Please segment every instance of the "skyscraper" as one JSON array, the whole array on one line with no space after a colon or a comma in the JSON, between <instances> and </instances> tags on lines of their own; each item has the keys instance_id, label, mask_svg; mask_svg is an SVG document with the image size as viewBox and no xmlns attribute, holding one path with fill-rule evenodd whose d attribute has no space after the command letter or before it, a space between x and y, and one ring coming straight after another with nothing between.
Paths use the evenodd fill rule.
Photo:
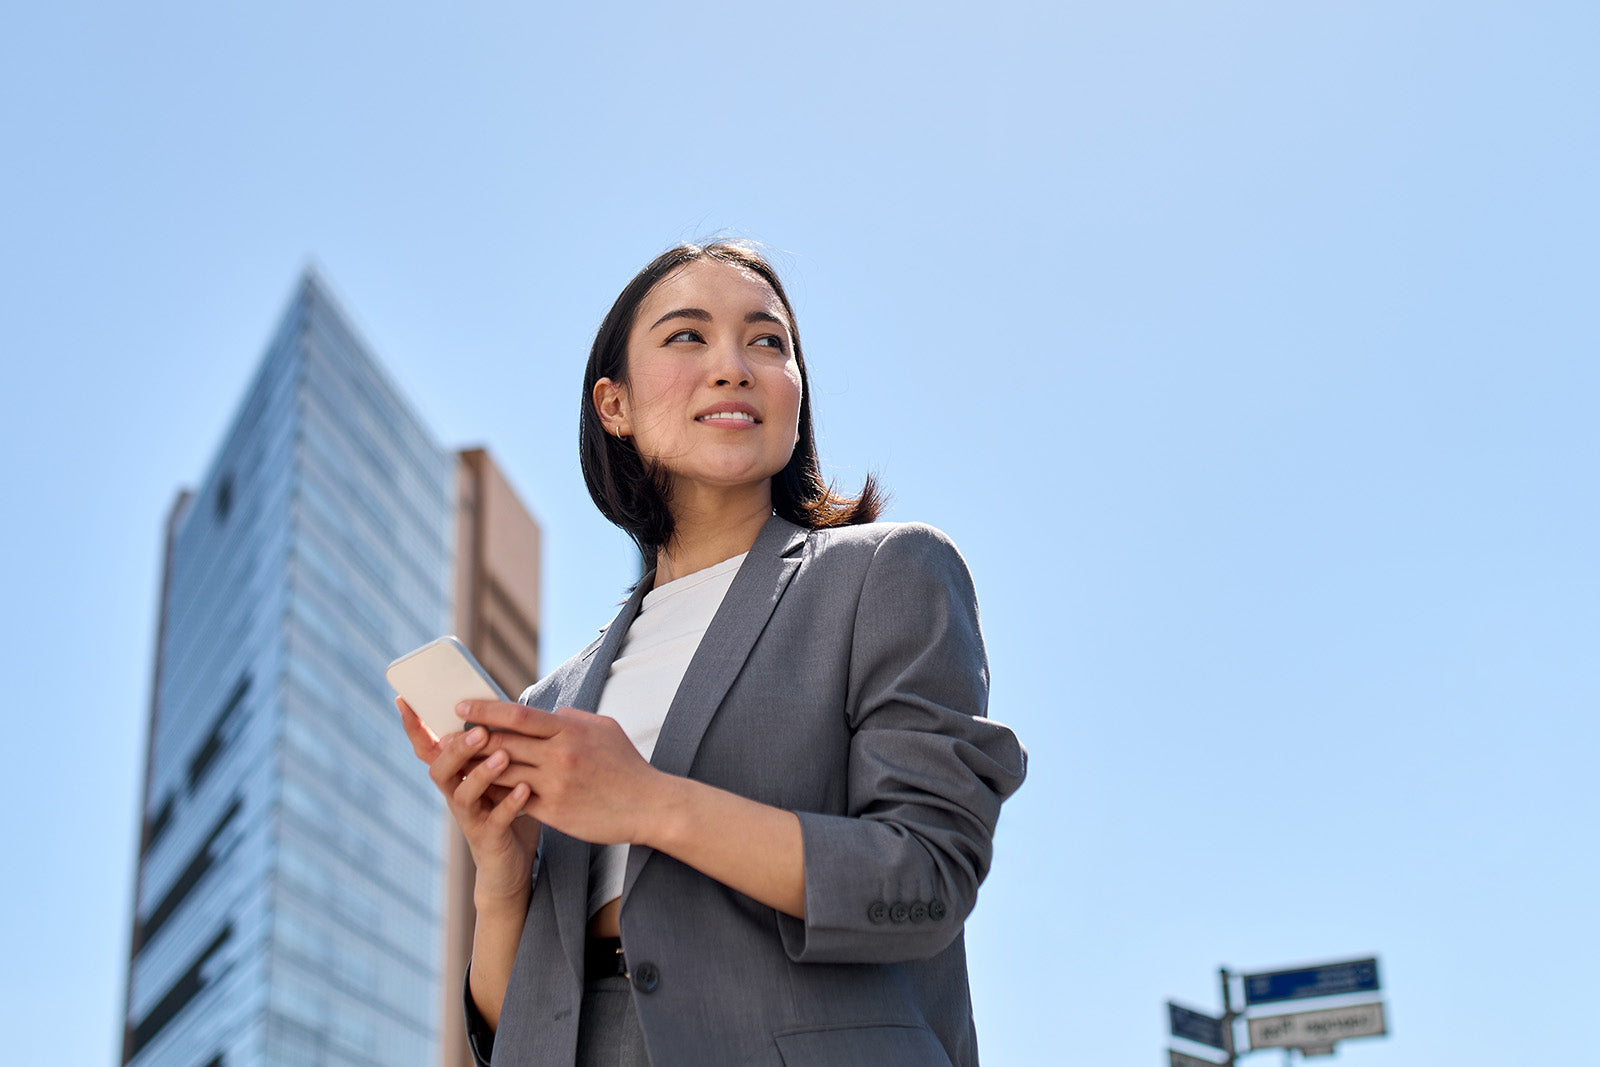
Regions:
<instances>
[{"instance_id":1,"label":"skyscraper","mask_svg":"<svg viewBox=\"0 0 1600 1067\"><path fill-rule=\"evenodd\" d=\"M421 1065L455 1061L455 1049L441 1046L441 1030L459 1009L459 967L447 979L442 956L470 923L470 891L447 922L447 884L470 884L470 869L447 876L447 815L399 728L382 670L393 657L445 632L460 631L509 692L533 679L537 650L537 528L483 451L453 454L438 446L350 329L315 274L307 272L218 453L197 490L180 494L169 519L154 676L123 1054L124 1064L214 1067L266 1064Z\"/></svg>"}]
</instances>

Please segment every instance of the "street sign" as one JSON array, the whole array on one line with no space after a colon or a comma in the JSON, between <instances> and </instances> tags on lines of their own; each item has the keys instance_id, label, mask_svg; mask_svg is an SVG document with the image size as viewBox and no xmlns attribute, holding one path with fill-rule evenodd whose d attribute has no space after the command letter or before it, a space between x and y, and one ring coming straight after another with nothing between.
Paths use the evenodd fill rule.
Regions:
<instances>
[{"instance_id":1,"label":"street sign","mask_svg":"<svg viewBox=\"0 0 1600 1067\"><path fill-rule=\"evenodd\" d=\"M1174 1050L1169 1049L1169 1067L1222 1067L1213 1061L1190 1055Z\"/></svg>"},{"instance_id":2,"label":"street sign","mask_svg":"<svg viewBox=\"0 0 1600 1067\"><path fill-rule=\"evenodd\" d=\"M1380 988L1376 958L1325 964L1310 967L1243 976L1246 1004L1250 1005L1350 993L1375 991Z\"/></svg>"},{"instance_id":3,"label":"street sign","mask_svg":"<svg viewBox=\"0 0 1600 1067\"><path fill-rule=\"evenodd\" d=\"M1222 1020L1188 1009L1168 1001L1171 1034L1219 1049L1225 1049Z\"/></svg>"},{"instance_id":4,"label":"street sign","mask_svg":"<svg viewBox=\"0 0 1600 1067\"><path fill-rule=\"evenodd\" d=\"M1383 1006L1381 1001L1345 1007L1271 1016L1259 1016L1246 1019L1251 1050L1271 1047L1321 1049L1347 1038L1386 1034Z\"/></svg>"}]
</instances>

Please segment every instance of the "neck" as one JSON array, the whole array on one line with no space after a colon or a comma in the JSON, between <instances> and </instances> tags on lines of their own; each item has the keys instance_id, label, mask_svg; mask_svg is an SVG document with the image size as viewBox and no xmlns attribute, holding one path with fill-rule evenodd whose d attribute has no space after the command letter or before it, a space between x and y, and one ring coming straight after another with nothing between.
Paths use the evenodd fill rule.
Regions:
<instances>
[{"instance_id":1,"label":"neck","mask_svg":"<svg viewBox=\"0 0 1600 1067\"><path fill-rule=\"evenodd\" d=\"M658 551L653 588L749 551L772 512L770 483L763 483L760 493L742 494L734 499L708 499L702 494L688 493L689 499L679 500L675 491L673 503L674 532L671 541Z\"/></svg>"}]
</instances>

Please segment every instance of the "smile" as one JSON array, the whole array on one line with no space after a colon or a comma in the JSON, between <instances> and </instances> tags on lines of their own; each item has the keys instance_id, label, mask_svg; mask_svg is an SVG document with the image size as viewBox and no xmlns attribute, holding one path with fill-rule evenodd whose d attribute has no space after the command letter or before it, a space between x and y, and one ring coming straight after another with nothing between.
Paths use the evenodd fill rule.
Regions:
<instances>
[{"instance_id":1,"label":"smile","mask_svg":"<svg viewBox=\"0 0 1600 1067\"><path fill-rule=\"evenodd\" d=\"M721 421L733 421L750 424L754 424L758 421L752 414L741 412L716 412L696 417L696 421L700 422Z\"/></svg>"}]
</instances>

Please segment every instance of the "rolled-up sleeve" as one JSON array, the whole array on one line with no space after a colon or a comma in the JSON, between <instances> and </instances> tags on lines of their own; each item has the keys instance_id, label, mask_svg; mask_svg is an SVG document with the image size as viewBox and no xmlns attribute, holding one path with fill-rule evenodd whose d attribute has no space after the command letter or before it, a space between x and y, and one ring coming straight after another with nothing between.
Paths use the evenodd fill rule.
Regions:
<instances>
[{"instance_id":1,"label":"rolled-up sleeve","mask_svg":"<svg viewBox=\"0 0 1600 1067\"><path fill-rule=\"evenodd\" d=\"M494 1041L494 1033L483 1018L473 999L470 988L470 965L463 979L463 999L466 1034L470 1051L475 1067L490 1067Z\"/></svg>"},{"instance_id":2,"label":"rolled-up sleeve","mask_svg":"<svg viewBox=\"0 0 1600 1067\"><path fill-rule=\"evenodd\" d=\"M470 983L471 965L470 959L463 980L462 991L466 1036L475 1067L490 1067L494 1043L495 1034L481 1014L472 996ZM537 886L544 856L544 839L542 835L535 853L530 880L530 896L533 887Z\"/></svg>"},{"instance_id":3,"label":"rolled-up sleeve","mask_svg":"<svg viewBox=\"0 0 1600 1067\"><path fill-rule=\"evenodd\" d=\"M1000 804L1021 785L1027 755L1011 730L987 719L988 672L972 580L958 551L942 533L925 525L898 526L878 545L863 582L855 614L846 712L851 730L845 814L799 813L804 844L806 918L779 917L786 953L797 962L890 962L931 957L946 948L959 933L989 867Z\"/></svg>"}]
</instances>

